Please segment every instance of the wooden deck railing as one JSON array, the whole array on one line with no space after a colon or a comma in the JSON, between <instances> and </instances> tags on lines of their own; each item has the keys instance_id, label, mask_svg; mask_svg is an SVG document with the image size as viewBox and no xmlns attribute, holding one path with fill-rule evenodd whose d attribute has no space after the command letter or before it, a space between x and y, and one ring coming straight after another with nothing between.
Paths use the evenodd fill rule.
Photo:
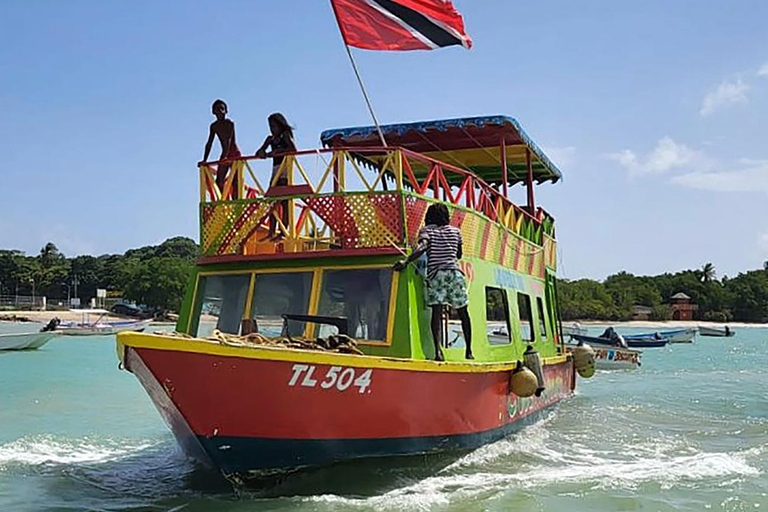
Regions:
<instances>
[{"instance_id":1,"label":"wooden deck railing","mask_svg":"<svg viewBox=\"0 0 768 512\"><path fill-rule=\"evenodd\" d=\"M271 161L253 157L202 164L200 169L201 237L204 253L258 253L262 250L270 254L281 251L290 253L335 248L406 248L412 241L413 227L423 221L423 208L414 205L439 200L454 206L452 210L473 213L502 226L513 235L539 247L554 242L554 219L541 208L531 212L514 204L498 190L469 171L401 148L334 148L285 154L277 172L272 175ZM271 222L282 236L278 244L256 244L252 238L262 238ZM217 165L230 165L224 187L216 186ZM278 177L287 177L287 185L278 185ZM315 159L314 170L309 164Z\"/></svg>"}]
</instances>

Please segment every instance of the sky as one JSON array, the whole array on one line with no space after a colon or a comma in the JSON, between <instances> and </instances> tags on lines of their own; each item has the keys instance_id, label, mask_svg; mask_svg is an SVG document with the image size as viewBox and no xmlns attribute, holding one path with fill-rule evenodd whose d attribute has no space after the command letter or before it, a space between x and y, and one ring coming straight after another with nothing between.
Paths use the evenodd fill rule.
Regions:
<instances>
[{"instance_id":1,"label":"sky","mask_svg":"<svg viewBox=\"0 0 768 512\"><path fill-rule=\"evenodd\" d=\"M512 115L563 171L564 180L536 188L536 201L556 217L560 274L571 279L586 277L600 279L622 270L645 276L714 264L719 277L757 268L768 258L768 36L768 3L761 0L646 0L642 2L547 0L528 2L505 0L454 0L475 46L416 52L353 51L381 123L496 114ZM226 99L242 151L253 153L267 133L266 115L279 110L293 123L300 148L316 148L322 129L371 124L327 0L235 1L4 0L0 6L0 148L3 166L0 172L0 247L34 254L52 240L65 255L120 253L180 235L198 239L198 162L202 157L214 98Z\"/></svg>"}]
</instances>

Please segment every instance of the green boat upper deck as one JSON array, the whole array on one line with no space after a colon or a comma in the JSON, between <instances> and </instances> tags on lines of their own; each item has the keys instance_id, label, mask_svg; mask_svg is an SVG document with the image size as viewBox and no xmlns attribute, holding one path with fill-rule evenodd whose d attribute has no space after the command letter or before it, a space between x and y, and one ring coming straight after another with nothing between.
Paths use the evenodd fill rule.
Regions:
<instances>
[{"instance_id":1,"label":"green boat upper deck","mask_svg":"<svg viewBox=\"0 0 768 512\"><path fill-rule=\"evenodd\" d=\"M180 316L178 331L201 336L201 318L213 314L220 329L238 335L243 321L253 321L260 327L280 324L281 313L348 316L353 332L367 354L413 358L429 357L430 345L428 312L421 295L421 278L413 267L401 274L391 271L391 265L414 246L428 206L439 201L449 206L451 224L461 229L465 252L460 264L468 278L474 347L479 361L511 361L519 358L527 343L534 343L545 357L560 354L555 294L556 250L554 219L543 209L534 205L534 184L561 179L561 174L512 117L496 116L381 126L388 145L382 147L375 127L328 130L321 135L323 149L285 154L278 173L288 177L285 186L261 178L272 174L267 162L253 157L226 161L232 167L222 190L216 186L216 163L200 165L200 238L202 254ZM527 187L527 205L520 207L508 199L509 188L520 182ZM499 343L484 335L493 322L506 323L508 343ZM311 337L327 333L323 328L292 321L292 332ZM276 223L280 240L267 239L268 222ZM461 358L448 348L447 359Z\"/></svg>"}]
</instances>

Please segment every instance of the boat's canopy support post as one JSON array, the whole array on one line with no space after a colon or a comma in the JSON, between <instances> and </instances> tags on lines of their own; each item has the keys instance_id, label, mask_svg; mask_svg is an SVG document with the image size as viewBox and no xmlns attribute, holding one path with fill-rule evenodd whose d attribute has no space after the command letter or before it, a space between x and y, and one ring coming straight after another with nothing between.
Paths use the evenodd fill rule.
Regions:
<instances>
[{"instance_id":1,"label":"boat's canopy support post","mask_svg":"<svg viewBox=\"0 0 768 512\"><path fill-rule=\"evenodd\" d=\"M535 216L535 209L533 183L533 172L530 149L526 147L526 155L527 177L526 181L527 189L527 205L529 212L530 216Z\"/></svg>"},{"instance_id":2,"label":"boat's canopy support post","mask_svg":"<svg viewBox=\"0 0 768 512\"><path fill-rule=\"evenodd\" d=\"M506 146L504 136L502 135L500 143L500 160L501 166L502 186L503 196L508 199L508 177L507 173L508 171L506 150Z\"/></svg>"}]
</instances>

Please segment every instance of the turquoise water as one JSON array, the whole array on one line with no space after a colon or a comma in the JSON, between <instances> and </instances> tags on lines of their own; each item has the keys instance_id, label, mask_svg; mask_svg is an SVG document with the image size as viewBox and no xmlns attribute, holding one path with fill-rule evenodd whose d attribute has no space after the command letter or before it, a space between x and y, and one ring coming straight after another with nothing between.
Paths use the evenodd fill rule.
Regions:
<instances>
[{"instance_id":1,"label":"turquoise water","mask_svg":"<svg viewBox=\"0 0 768 512\"><path fill-rule=\"evenodd\" d=\"M131 374L118 370L113 337L57 338L36 352L0 353L0 511L128 510L155 511L337 511L435 510L454 511L760 511L768 507L768 329L740 329L734 339L698 338L695 344L643 350L643 367L636 371L600 372L590 381L579 380L577 394L554 408L544 420L507 439L458 458L412 459L370 462L311 473L262 489L236 492L215 475L185 459L140 385ZM27 330L29 326L0 324L0 332Z\"/></svg>"}]
</instances>

